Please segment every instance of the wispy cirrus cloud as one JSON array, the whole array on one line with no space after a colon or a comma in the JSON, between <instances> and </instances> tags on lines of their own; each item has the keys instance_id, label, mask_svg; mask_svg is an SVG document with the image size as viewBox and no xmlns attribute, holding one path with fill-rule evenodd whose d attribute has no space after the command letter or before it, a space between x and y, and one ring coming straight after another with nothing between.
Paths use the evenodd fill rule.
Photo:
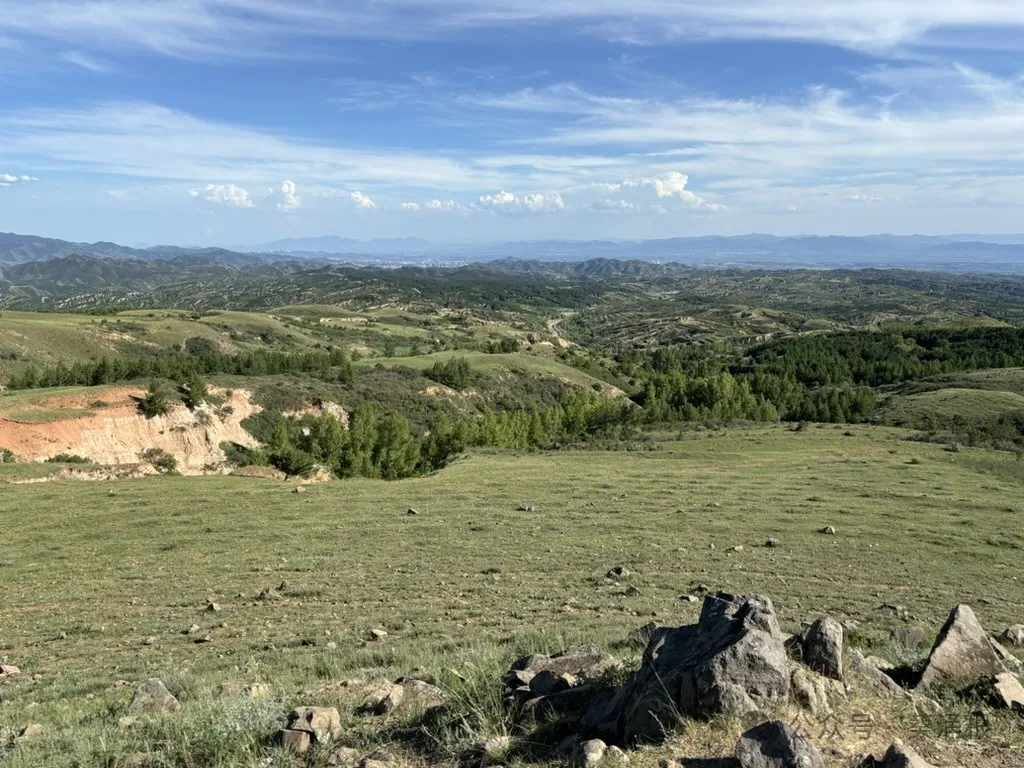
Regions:
<instances>
[{"instance_id":1,"label":"wispy cirrus cloud","mask_svg":"<svg viewBox=\"0 0 1024 768\"><path fill-rule=\"evenodd\" d=\"M111 65L98 57L78 51L66 51L60 54L60 58L64 61L77 67L99 74L105 74L112 71Z\"/></svg>"}]
</instances>

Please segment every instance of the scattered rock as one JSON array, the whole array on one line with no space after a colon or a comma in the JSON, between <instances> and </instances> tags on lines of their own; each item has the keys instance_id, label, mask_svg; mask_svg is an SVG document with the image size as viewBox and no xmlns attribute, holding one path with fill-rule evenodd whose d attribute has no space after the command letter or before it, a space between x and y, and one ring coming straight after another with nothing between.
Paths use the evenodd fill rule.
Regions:
<instances>
[{"instance_id":1,"label":"scattered rock","mask_svg":"<svg viewBox=\"0 0 1024 768\"><path fill-rule=\"evenodd\" d=\"M969 684L986 677L994 677L1006 671L974 613L968 605L960 605L954 608L940 632L916 689L923 690L932 686L945 684L958 685Z\"/></svg>"},{"instance_id":2,"label":"scattered rock","mask_svg":"<svg viewBox=\"0 0 1024 768\"><path fill-rule=\"evenodd\" d=\"M830 678L843 681L843 629L840 623L828 616L813 622L803 635L801 643L804 663L812 670Z\"/></svg>"},{"instance_id":3,"label":"scattered rock","mask_svg":"<svg viewBox=\"0 0 1024 768\"><path fill-rule=\"evenodd\" d=\"M275 601L279 601L283 598L281 595L275 588L269 587L261 591L257 597L258 600L264 602Z\"/></svg>"},{"instance_id":4,"label":"scattered rock","mask_svg":"<svg viewBox=\"0 0 1024 768\"><path fill-rule=\"evenodd\" d=\"M836 529L832 526L827 526L821 530L821 533L825 535L829 535L833 536L836 535Z\"/></svg>"},{"instance_id":5,"label":"scattered rock","mask_svg":"<svg viewBox=\"0 0 1024 768\"><path fill-rule=\"evenodd\" d=\"M142 641L142 645L147 646L151 646L155 644L156 640L155 636L146 636Z\"/></svg>"},{"instance_id":6,"label":"scattered rock","mask_svg":"<svg viewBox=\"0 0 1024 768\"><path fill-rule=\"evenodd\" d=\"M694 595L683 595L680 599L684 602L690 603L694 603L698 602L699 598Z\"/></svg>"},{"instance_id":7,"label":"scattered rock","mask_svg":"<svg viewBox=\"0 0 1024 768\"><path fill-rule=\"evenodd\" d=\"M1016 624L1001 632L997 639L1001 643L1013 647L1024 647L1024 624Z\"/></svg>"},{"instance_id":8,"label":"scattered rock","mask_svg":"<svg viewBox=\"0 0 1024 768\"><path fill-rule=\"evenodd\" d=\"M532 505L519 505L516 511L527 512L531 512L535 511L535 507Z\"/></svg>"},{"instance_id":9,"label":"scattered rock","mask_svg":"<svg viewBox=\"0 0 1024 768\"><path fill-rule=\"evenodd\" d=\"M892 631L890 637L891 641L895 646L908 649L915 649L920 647L924 644L925 638L925 633L923 628L918 626L897 627Z\"/></svg>"},{"instance_id":10,"label":"scattered rock","mask_svg":"<svg viewBox=\"0 0 1024 768\"><path fill-rule=\"evenodd\" d=\"M1024 687L1016 677L1009 673L1001 673L992 679L993 698L999 705L1024 716Z\"/></svg>"},{"instance_id":11,"label":"scattered rock","mask_svg":"<svg viewBox=\"0 0 1024 768\"><path fill-rule=\"evenodd\" d=\"M305 732L311 736L313 743L318 744L325 744L341 735L341 727L340 714L336 708L316 707L299 707L292 711L288 719L288 730Z\"/></svg>"},{"instance_id":12,"label":"scattered rock","mask_svg":"<svg viewBox=\"0 0 1024 768\"><path fill-rule=\"evenodd\" d=\"M823 768L823 759L808 737L795 731L786 723L779 721L770 721L757 726L745 732L739 739L736 746L736 757L742 768Z\"/></svg>"},{"instance_id":13,"label":"scattered rock","mask_svg":"<svg viewBox=\"0 0 1024 768\"><path fill-rule=\"evenodd\" d=\"M991 640L992 646L1003 665L1012 671L1016 671L1018 675L1024 673L1024 662L1021 662L1017 657L1012 654L997 641Z\"/></svg>"},{"instance_id":14,"label":"scattered rock","mask_svg":"<svg viewBox=\"0 0 1024 768\"><path fill-rule=\"evenodd\" d=\"M696 718L711 718L719 715L738 716L760 708L786 704L789 696L790 677L782 637L771 601L763 597L746 597L719 593L706 596L698 624L657 632L645 654L641 669L610 698L596 697L583 722L620 742L663 740L676 722L678 715Z\"/></svg>"},{"instance_id":15,"label":"scattered rock","mask_svg":"<svg viewBox=\"0 0 1024 768\"><path fill-rule=\"evenodd\" d=\"M23 727L19 731L15 739L16 742L25 742L37 738L43 734L44 730L43 724L34 723Z\"/></svg>"},{"instance_id":16,"label":"scattered rock","mask_svg":"<svg viewBox=\"0 0 1024 768\"><path fill-rule=\"evenodd\" d=\"M883 671L867 660L859 650L855 649L849 654L850 664L850 671L876 695L885 698L893 698L906 697L908 693Z\"/></svg>"},{"instance_id":17,"label":"scattered rock","mask_svg":"<svg viewBox=\"0 0 1024 768\"><path fill-rule=\"evenodd\" d=\"M573 755L572 763L579 768L594 768L601 762L605 755L608 748L606 743L598 739L591 739L578 745Z\"/></svg>"},{"instance_id":18,"label":"scattered rock","mask_svg":"<svg viewBox=\"0 0 1024 768\"><path fill-rule=\"evenodd\" d=\"M421 680L409 679L394 683L386 693L372 709L375 714L382 715L393 711L399 708L425 711L444 706L447 702L447 698L442 690Z\"/></svg>"},{"instance_id":19,"label":"scattered rock","mask_svg":"<svg viewBox=\"0 0 1024 768\"><path fill-rule=\"evenodd\" d=\"M338 747L331 752L328 756L326 762L327 766L335 766L341 768L358 768L361 758L360 754L357 750L347 747Z\"/></svg>"},{"instance_id":20,"label":"scattered rock","mask_svg":"<svg viewBox=\"0 0 1024 768\"><path fill-rule=\"evenodd\" d=\"M765 542L765 547L770 548L778 548L781 544L780 540L776 538L768 538Z\"/></svg>"},{"instance_id":21,"label":"scattered rock","mask_svg":"<svg viewBox=\"0 0 1024 768\"><path fill-rule=\"evenodd\" d=\"M217 602L209 601L206 606L205 610L209 612L218 612L222 610L221 606Z\"/></svg>"},{"instance_id":22,"label":"scattered rock","mask_svg":"<svg viewBox=\"0 0 1024 768\"><path fill-rule=\"evenodd\" d=\"M793 701L816 717L825 718L832 713L831 699L841 700L845 698L845 687L838 681L818 675L802 667L798 666L792 669L790 695Z\"/></svg>"},{"instance_id":23,"label":"scattered rock","mask_svg":"<svg viewBox=\"0 0 1024 768\"><path fill-rule=\"evenodd\" d=\"M183 634L190 635L199 632L201 628L198 624L193 624L185 630L184 630Z\"/></svg>"},{"instance_id":24,"label":"scattered rock","mask_svg":"<svg viewBox=\"0 0 1024 768\"><path fill-rule=\"evenodd\" d=\"M740 553L744 551L744 545L736 545L727 549L727 553Z\"/></svg>"},{"instance_id":25,"label":"scattered rock","mask_svg":"<svg viewBox=\"0 0 1024 768\"><path fill-rule=\"evenodd\" d=\"M935 768L918 755L912 748L898 741L890 746L882 760L881 768Z\"/></svg>"},{"instance_id":26,"label":"scattered rock","mask_svg":"<svg viewBox=\"0 0 1024 768\"><path fill-rule=\"evenodd\" d=\"M387 631L383 629L378 628L370 631L370 641L380 641L388 637Z\"/></svg>"},{"instance_id":27,"label":"scattered rock","mask_svg":"<svg viewBox=\"0 0 1024 768\"><path fill-rule=\"evenodd\" d=\"M879 610L892 614L903 620L908 620L912 617L904 606L896 604L882 604L879 608Z\"/></svg>"},{"instance_id":28,"label":"scattered rock","mask_svg":"<svg viewBox=\"0 0 1024 768\"><path fill-rule=\"evenodd\" d=\"M637 597L643 595L640 589L634 585L629 586L623 594L629 597Z\"/></svg>"},{"instance_id":29,"label":"scattered rock","mask_svg":"<svg viewBox=\"0 0 1024 768\"><path fill-rule=\"evenodd\" d=\"M409 508L406 513L409 516L417 516L421 514L420 511L417 510L413 508Z\"/></svg>"},{"instance_id":30,"label":"scattered rock","mask_svg":"<svg viewBox=\"0 0 1024 768\"><path fill-rule=\"evenodd\" d=\"M16 676L21 674L21 670L17 666L5 664L0 664L0 679Z\"/></svg>"},{"instance_id":31,"label":"scattered rock","mask_svg":"<svg viewBox=\"0 0 1024 768\"><path fill-rule=\"evenodd\" d=\"M138 687L128 710L129 715L135 716L157 714L165 712L177 712L181 706L179 702L167 689L160 679L148 679Z\"/></svg>"},{"instance_id":32,"label":"scattered rock","mask_svg":"<svg viewBox=\"0 0 1024 768\"><path fill-rule=\"evenodd\" d=\"M571 675L580 685L601 679L610 671L621 667L621 662L614 657L603 653L598 646L576 646L553 655L534 655L522 658L515 662L504 679L505 685L513 690L530 684L535 677L544 671L560 675L564 674Z\"/></svg>"},{"instance_id":33,"label":"scattered rock","mask_svg":"<svg viewBox=\"0 0 1024 768\"><path fill-rule=\"evenodd\" d=\"M629 570L624 566L617 566L608 571L606 578L617 580L626 579L631 575Z\"/></svg>"},{"instance_id":34,"label":"scattered rock","mask_svg":"<svg viewBox=\"0 0 1024 768\"><path fill-rule=\"evenodd\" d=\"M275 741L276 745L298 755L304 754L309 751L312 743L312 737L310 733L304 730L282 729L276 734Z\"/></svg>"},{"instance_id":35,"label":"scattered rock","mask_svg":"<svg viewBox=\"0 0 1024 768\"><path fill-rule=\"evenodd\" d=\"M306 492L306 488L302 486L298 486L300 487L296 487L293 491L294 494L301 494Z\"/></svg>"}]
</instances>

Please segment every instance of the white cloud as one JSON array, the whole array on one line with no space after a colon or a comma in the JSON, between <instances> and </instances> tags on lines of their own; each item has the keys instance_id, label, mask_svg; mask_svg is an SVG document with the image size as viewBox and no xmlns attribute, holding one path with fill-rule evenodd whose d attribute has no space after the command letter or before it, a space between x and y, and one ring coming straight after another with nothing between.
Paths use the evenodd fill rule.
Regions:
<instances>
[{"instance_id":1,"label":"white cloud","mask_svg":"<svg viewBox=\"0 0 1024 768\"><path fill-rule=\"evenodd\" d=\"M193 197L203 196L205 201L230 207L246 209L256 207L248 191L233 184L210 184L201 190L195 189L189 191L189 195Z\"/></svg>"},{"instance_id":2,"label":"white cloud","mask_svg":"<svg viewBox=\"0 0 1024 768\"><path fill-rule=\"evenodd\" d=\"M415 202L403 202L400 206L400 210L405 211L417 211L421 210L421 206Z\"/></svg>"},{"instance_id":3,"label":"white cloud","mask_svg":"<svg viewBox=\"0 0 1024 768\"><path fill-rule=\"evenodd\" d=\"M596 210L623 211L635 210L637 206L629 201L621 199L602 199L590 206Z\"/></svg>"},{"instance_id":4,"label":"white cloud","mask_svg":"<svg viewBox=\"0 0 1024 768\"><path fill-rule=\"evenodd\" d=\"M111 0L0 0L0 37L48 39L99 51L148 50L163 55L190 58L301 57L313 49L346 40L443 40L472 38L482 30L503 30L549 24L570 35L593 35L624 42L638 43L674 40L796 40L874 51L915 48L925 51L940 46L981 49L991 45L1015 46L1024 27L1024 4L1010 0L861 0L819 0L778 4L777 0L717 0L714 4L689 0L471 0L402 0L327 3L319 0Z\"/></svg>"},{"instance_id":5,"label":"white cloud","mask_svg":"<svg viewBox=\"0 0 1024 768\"><path fill-rule=\"evenodd\" d=\"M539 193L529 193L520 196L503 190L497 193L480 196L479 203L483 208L506 213L551 213L565 210L566 206L561 195L557 192Z\"/></svg>"},{"instance_id":6,"label":"white cloud","mask_svg":"<svg viewBox=\"0 0 1024 768\"><path fill-rule=\"evenodd\" d=\"M0 173L0 187L9 187L15 184L38 182L40 179L26 175L16 175L5 173Z\"/></svg>"},{"instance_id":7,"label":"white cloud","mask_svg":"<svg viewBox=\"0 0 1024 768\"><path fill-rule=\"evenodd\" d=\"M424 205L424 208L435 211L442 211L449 212L462 210L462 206L458 205L455 201L449 200L444 201L436 199L427 201Z\"/></svg>"},{"instance_id":8,"label":"white cloud","mask_svg":"<svg viewBox=\"0 0 1024 768\"><path fill-rule=\"evenodd\" d=\"M111 69L110 65L106 62L91 55L78 51L67 51L60 54L60 58L66 62L81 68L97 73L109 73Z\"/></svg>"},{"instance_id":9,"label":"white cloud","mask_svg":"<svg viewBox=\"0 0 1024 768\"><path fill-rule=\"evenodd\" d=\"M366 210L372 210L377 208L376 203L369 197L360 191L354 191L350 193L350 199L356 206L358 208Z\"/></svg>"},{"instance_id":10,"label":"white cloud","mask_svg":"<svg viewBox=\"0 0 1024 768\"><path fill-rule=\"evenodd\" d=\"M687 188L689 179L687 175L677 171L671 171L656 177L635 179L624 181L622 185L628 188L645 187L653 187L658 197L663 199L676 197L681 200L689 206L715 212L726 210L724 205L707 201Z\"/></svg>"},{"instance_id":11,"label":"white cloud","mask_svg":"<svg viewBox=\"0 0 1024 768\"><path fill-rule=\"evenodd\" d=\"M863 203L874 203L881 202L881 198L873 195L857 193L847 196L847 200Z\"/></svg>"},{"instance_id":12,"label":"white cloud","mask_svg":"<svg viewBox=\"0 0 1024 768\"><path fill-rule=\"evenodd\" d=\"M293 181L285 180L280 187L280 193L283 200L276 205L281 210L285 212L291 212L299 209L302 205L302 199L297 193L297 186Z\"/></svg>"}]
</instances>

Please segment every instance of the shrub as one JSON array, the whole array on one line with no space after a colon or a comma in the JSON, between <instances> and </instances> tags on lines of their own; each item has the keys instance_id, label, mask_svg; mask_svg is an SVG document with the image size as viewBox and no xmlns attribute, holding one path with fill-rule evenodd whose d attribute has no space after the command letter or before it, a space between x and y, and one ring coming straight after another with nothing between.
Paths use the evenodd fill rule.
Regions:
<instances>
[{"instance_id":1,"label":"shrub","mask_svg":"<svg viewBox=\"0 0 1024 768\"><path fill-rule=\"evenodd\" d=\"M155 380L150 382L146 395L140 400L138 406L141 413L148 418L164 415L170 411L170 404L169 397L166 390Z\"/></svg>"},{"instance_id":2,"label":"shrub","mask_svg":"<svg viewBox=\"0 0 1024 768\"><path fill-rule=\"evenodd\" d=\"M4 448L0 448L0 464L8 463L8 464L16 462L16 458L14 453L8 449Z\"/></svg>"},{"instance_id":3,"label":"shrub","mask_svg":"<svg viewBox=\"0 0 1024 768\"><path fill-rule=\"evenodd\" d=\"M140 454L140 458L144 461L150 464L162 474L169 474L174 473L177 469L177 459L172 455L160 448L151 448L144 451Z\"/></svg>"},{"instance_id":4,"label":"shrub","mask_svg":"<svg viewBox=\"0 0 1024 768\"><path fill-rule=\"evenodd\" d=\"M270 455L270 464L290 477L305 477L312 473L316 465L315 459L309 452L292 448L275 452Z\"/></svg>"},{"instance_id":5,"label":"shrub","mask_svg":"<svg viewBox=\"0 0 1024 768\"><path fill-rule=\"evenodd\" d=\"M46 463L83 464L87 464L92 463L90 459L73 454L62 453L46 459Z\"/></svg>"},{"instance_id":6,"label":"shrub","mask_svg":"<svg viewBox=\"0 0 1024 768\"><path fill-rule=\"evenodd\" d=\"M424 376L438 383L460 391L466 388L470 382L472 375L472 370L467 358L460 357L451 359L445 362L438 362L426 370Z\"/></svg>"},{"instance_id":7,"label":"shrub","mask_svg":"<svg viewBox=\"0 0 1024 768\"><path fill-rule=\"evenodd\" d=\"M185 405L192 410L206 402L209 397L209 393L208 388L204 380L199 375L192 375L181 384L180 389Z\"/></svg>"}]
</instances>

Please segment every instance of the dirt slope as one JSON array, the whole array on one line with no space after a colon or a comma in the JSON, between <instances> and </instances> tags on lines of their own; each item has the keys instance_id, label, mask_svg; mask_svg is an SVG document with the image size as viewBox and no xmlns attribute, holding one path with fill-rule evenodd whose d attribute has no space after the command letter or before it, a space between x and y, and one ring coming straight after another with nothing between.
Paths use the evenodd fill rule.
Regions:
<instances>
[{"instance_id":1,"label":"dirt slope","mask_svg":"<svg viewBox=\"0 0 1024 768\"><path fill-rule=\"evenodd\" d=\"M9 448L21 461L39 461L64 453L85 457L98 464L119 466L140 463L140 453L153 448L161 449L177 458L180 473L194 475L219 469L227 457L219 447L222 442L233 442L249 447L258 447L258 442L241 427L241 422L260 411L260 407L251 402L251 392L235 389L229 398L224 390L214 393L226 398L221 406L202 405L192 412L183 405L175 406L167 415L147 419L139 413L134 405L123 404L86 417L61 420L43 424L22 423L0 418L0 447ZM124 397L143 396L143 390L124 390Z\"/></svg>"}]
</instances>

